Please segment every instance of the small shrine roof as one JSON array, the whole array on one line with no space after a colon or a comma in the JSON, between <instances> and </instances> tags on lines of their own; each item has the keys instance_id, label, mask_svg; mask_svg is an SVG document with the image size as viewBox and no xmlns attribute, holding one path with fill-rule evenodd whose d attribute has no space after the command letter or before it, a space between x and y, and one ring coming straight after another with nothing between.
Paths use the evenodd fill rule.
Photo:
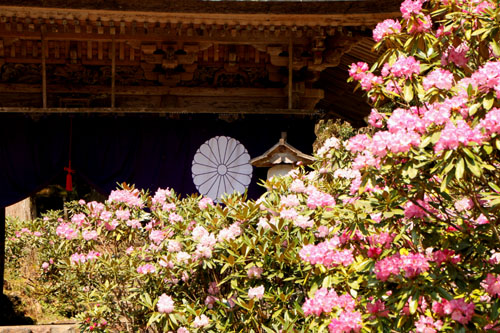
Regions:
<instances>
[{"instance_id":1,"label":"small shrine roof","mask_svg":"<svg viewBox=\"0 0 500 333\"><path fill-rule=\"evenodd\" d=\"M286 133L282 133L282 138L280 138L279 142L272 147L263 154L257 157L250 160L251 164L256 167L271 167L280 164L296 164L297 162L301 162L306 165L310 164L314 161L314 157L303 153L299 150L292 146L286 142Z\"/></svg>"}]
</instances>

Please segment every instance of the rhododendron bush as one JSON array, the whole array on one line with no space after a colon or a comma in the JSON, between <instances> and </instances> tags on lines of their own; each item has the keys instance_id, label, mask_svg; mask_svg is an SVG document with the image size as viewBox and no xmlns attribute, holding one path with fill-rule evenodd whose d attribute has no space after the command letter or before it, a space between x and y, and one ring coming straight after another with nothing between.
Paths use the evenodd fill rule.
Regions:
<instances>
[{"instance_id":1,"label":"rhododendron bush","mask_svg":"<svg viewBox=\"0 0 500 333\"><path fill-rule=\"evenodd\" d=\"M499 331L500 261L499 211L500 205L500 135L500 36L500 6L494 1L470 0L423 1L406 0L401 4L402 19L381 22L372 33L382 58L370 68L365 62L351 65L350 76L364 90L373 106L368 126L350 139L342 136L326 138L311 172L298 169L285 176L264 182L267 192L256 202L234 194L217 203L197 195L181 199L169 188L151 194L126 186L113 191L105 203L79 201L68 206L70 217L53 214L25 229L10 233L9 243L14 250L27 243L40 247L40 285L59 297L79 315L83 329L93 331L140 330L183 332L314 332L408 331L419 332L458 331Z\"/></svg>"}]
</instances>

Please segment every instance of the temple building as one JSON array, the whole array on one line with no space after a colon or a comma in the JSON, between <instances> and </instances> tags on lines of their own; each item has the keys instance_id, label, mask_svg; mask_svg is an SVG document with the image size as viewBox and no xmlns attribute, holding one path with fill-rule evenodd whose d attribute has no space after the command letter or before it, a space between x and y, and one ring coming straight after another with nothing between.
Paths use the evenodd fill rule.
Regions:
<instances>
[{"instance_id":1,"label":"temple building","mask_svg":"<svg viewBox=\"0 0 500 333\"><path fill-rule=\"evenodd\" d=\"M82 0L0 0L0 258L4 256L4 208L32 194L61 174L80 177L103 192L108 192L123 182L152 190L169 187L184 195L197 192L216 199L225 193L248 191L250 198L261 193L256 180L266 178L267 169L252 167L250 160L261 156L278 142L283 131L287 133L286 142L300 153L311 155L315 122L322 118L341 118L361 127L370 108L360 93L353 92L354 85L346 83L348 66L355 61L375 62L377 55L372 50L371 30L378 21L399 16L399 1L225 1L118 0L110 1ZM3 276L3 265L0 261L0 275Z\"/></svg>"}]
</instances>

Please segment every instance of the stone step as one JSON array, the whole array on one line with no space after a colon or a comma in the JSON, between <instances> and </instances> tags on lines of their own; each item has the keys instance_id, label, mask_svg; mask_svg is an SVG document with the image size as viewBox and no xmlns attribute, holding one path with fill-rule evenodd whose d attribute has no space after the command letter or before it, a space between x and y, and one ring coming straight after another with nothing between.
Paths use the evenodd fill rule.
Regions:
<instances>
[{"instance_id":1,"label":"stone step","mask_svg":"<svg viewBox=\"0 0 500 333\"><path fill-rule=\"evenodd\" d=\"M78 332L78 327L74 324L59 324L57 325L34 325L12 326L0 326L0 333L74 333Z\"/></svg>"}]
</instances>

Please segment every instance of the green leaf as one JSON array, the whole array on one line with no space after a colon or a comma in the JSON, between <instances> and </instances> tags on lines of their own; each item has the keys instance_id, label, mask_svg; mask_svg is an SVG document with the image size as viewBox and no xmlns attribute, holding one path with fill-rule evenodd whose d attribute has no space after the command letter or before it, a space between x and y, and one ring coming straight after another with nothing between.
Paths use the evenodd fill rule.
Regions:
<instances>
[{"instance_id":1,"label":"green leaf","mask_svg":"<svg viewBox=\"0 0 500 333\"><path fill-rule=\"evenodd\" d=\"M493 95L490 92L483 100L482 104L484 108L484 109L489 110L493 107L494 101Z\"/></svg>"},{"instance_id":2,"label":"green leaf","mask_svg":"<svg viewBox=\"0 0 500 333\"><path fill-rule=\"evenodd\" d=\"M462 158L461 157L456 166L455 177L458 181L459 180L463 177L464 171L464 159Z\"/></svg>"},{"instance_id":3,"label":"green leaf","mask_svg":"<svg viewBox=\"0 0 500 333\"><path fill-rule=\"evenodd\" d=\"M405 101L408 102L412 101L412 100L414 96L413 88L410 80L407 80L405 83L404 91L403 92L403 96Z\"/></svg>"},{"instance_id":4,"label":"green leaf","mask_svg":"<svg viewBox=\"0 0 500 333\"><path fill-rule=\"evenodd\" d=\"M500 187L492 182L489 182L488 184L495 192L500 193Z\"/></svg>"},{"instance_id":5,"label":"green leaf","mask_svg":"<svg viewBox=\"0 0 500 333\"><path fill-rule=\"evenodd\" d=\"M496 57L500 57L500 47L495 39L492 39L490 45L495 56Z\"/></svg>"},{"instance_id":6,"label":"green leaf","mask_svg":"<svg viewBox=\"0 0 500 333\"><path fill-rule=\"evenodd\" d=\"M417 296L414 300L413 298L409 305L409 310L411 314L414 314L416 311L418 307L418 298Z\"/></svg>"}]
</instances>

